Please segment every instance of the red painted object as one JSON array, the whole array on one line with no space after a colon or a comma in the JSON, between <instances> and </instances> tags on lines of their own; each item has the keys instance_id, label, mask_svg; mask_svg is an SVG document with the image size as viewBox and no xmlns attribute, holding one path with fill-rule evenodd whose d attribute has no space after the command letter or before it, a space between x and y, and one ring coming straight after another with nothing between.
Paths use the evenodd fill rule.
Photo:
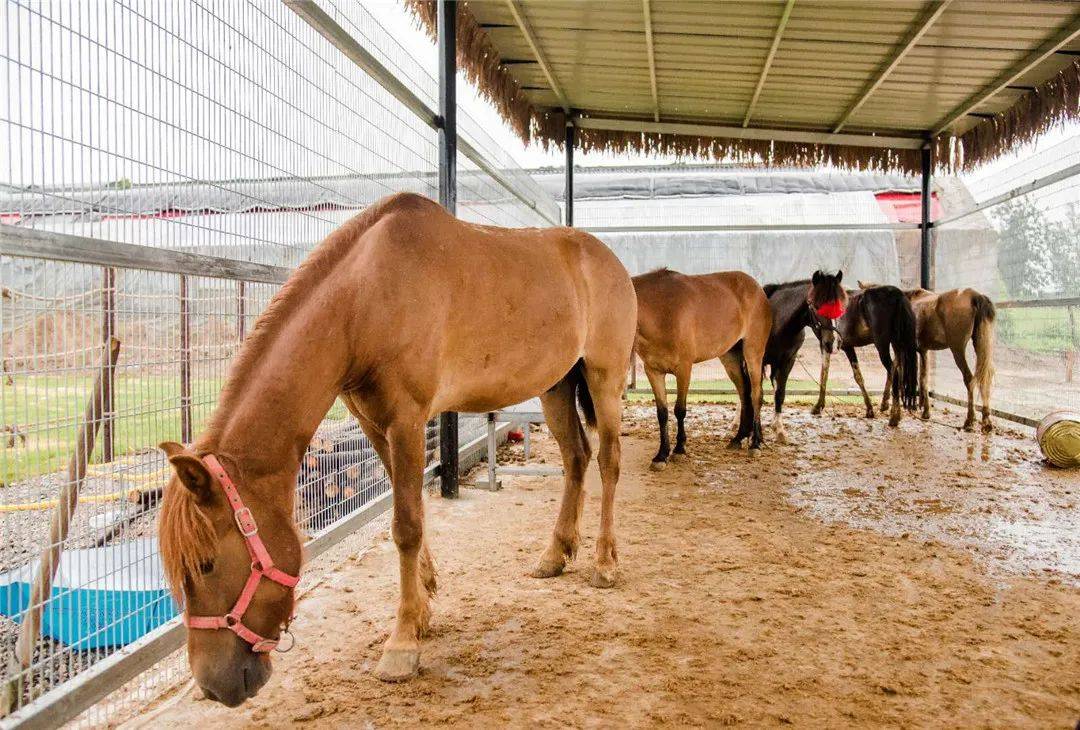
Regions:
<instances>
[{"instance_id":1,"label":"red painted object","mask_svg":"<svg viewBox=\"0 0 1080 730\"><path fill-rule=\"evenodd\" d=\"M840 300L833 300L818 307L817 312L819 315L828 319L838 319L844 314L845 308Z\"/></svg>"},{"instance_id":2,"label":"red painted object","mask_svg":"<svg viewBox=\"0 0 1080 730\"><path fill-rule=\"evenodd\" d=\"M512 429L507 433L507 437L508 441L513 442L520 442L524 440L524 432L520 429Z\"/></svg>"}]
</instances>

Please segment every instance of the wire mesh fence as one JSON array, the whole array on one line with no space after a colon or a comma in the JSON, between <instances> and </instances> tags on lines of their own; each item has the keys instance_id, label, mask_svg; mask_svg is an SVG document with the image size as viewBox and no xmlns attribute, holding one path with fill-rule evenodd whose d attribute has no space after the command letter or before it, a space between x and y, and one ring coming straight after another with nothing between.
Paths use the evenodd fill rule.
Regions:
<instances>
[{"instance_id":1,"label":"wire mesh fence","mask_svg":"<svg viewBox=\"0 0 1080 730\"><path fill-rule=\"evenodd\" d=\"M170 469L156 446L162 440L189 441L201 431L216 402L230 362L289 270L337 225L386 194L402 190L437 196L435 131L284 4L252 2L2 2L0 6L0 74L6 92L0 106L0 229L5 243L0 261L0 413L0 644L3 648L5 710L23 718L99 665L113 671L117 650L166 635L178 610L163 585L153 523ZM316 542L378 504L390 485L370 444L339 402L327 415L302 460L296 499L297 523ZM557 205L465 114L461 125L474 153L460 156L459 213L468 220L512 226L557 223ZM359 3L326 4L326 10L408 85L434 100L434 77ZM187 674L181 655L172 654L81 718L84 724L100 724L127 715ZM116 242L158 252L177 267L98 262L95 250L123 251ZM16 653L22 619L40 607L42 636L29 654ZM80 494L65 534L56 535L49 524L74 486ZM42 556L54 577L42 600L33 600L34 565ZM19 244L33 234L59 252L46 258L20 254ZM188 253L256 265L188 269ZM462 443L482 435L483 416L462 416ZM437 431L428 427L428 458L438 459ZM77 452L93 439L86 466L78 465ZM120 343L115 365L105 360L112 342ZM62 251L83 252L69 261Z\"/></svg>"},{"instance_id":2,"label":"wire mesh fence","mask_svg":"<svg viewBox=\"0 0 1080 730\"><path fill-rule=\"evenodd\" d=\"M1024 157L970 184L971 197L953 202L941 224L934 228L934 286L937 291L969 286L989 296L996 304L994 363L996 372L991 406L1025 421L1037 421L1048 412L1059 408L1080 408L1080 377L1076 373L1080 347L1080 203L1080 136L1074 134L1061 142ZM947 352L937 357L933 372L935 392L950 399L966 402L967 392L961 372ZM965 360L974 369L975 355L969 347Z\"/></svg>"}]
</instances>

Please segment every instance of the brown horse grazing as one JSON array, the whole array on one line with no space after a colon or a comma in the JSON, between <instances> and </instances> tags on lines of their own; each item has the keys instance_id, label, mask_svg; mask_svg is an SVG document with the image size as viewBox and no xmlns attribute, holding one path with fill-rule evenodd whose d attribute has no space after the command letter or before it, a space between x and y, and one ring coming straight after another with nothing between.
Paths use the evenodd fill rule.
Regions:
<instances>
[{"instance_id":1,"label":"brown horse grazing","mask_svg":"<svg viewBox=\"0 0 1080 730\"><path fill-rule=\"evenodd\" d=\"M392 536L399 550L401 594L395 623L375 672L384 680L404 680L418 672L420 640L429 622L429 600L436 587L436 571L425 539L422 501L426 421L441 411L488 412L540 394L547 423L562 450L566 487L553 536L533 575L558 576L578 549L583 475L592 455L575 404L575 396L598 433L602 502L593 585L608 588L615 580L614 494L619 474L621 397L633 344L637 307L630 277L615 255L592 235L566 228L510 230L461 222L428 198L402 193L380 201L330 234L294 273L265 310L237 356L207 429L191 447L163 444L176 473L166 491L160 522L161 553L171 588L185 599L189 662L207 696L233 707L256 693L271 672L267 652L293 614L292 582L302 566L302 547L293 522L295 484L302 454L335 398L341 395L389 471L393 487ZM260 560L250 535L258 536L269 556Z\"/></svg>"},{"instance_id":2,"label":"brown horse grazing","mask_svg":"<svg viewBox=\"0 0 1080 730\"><path fill-rule=\"evenodd\" d=\"M686 275L666 268L632 278L638 301L638 319L634 349L641 358L655 398L661 445L652 462L652 469L663 469L671 453L667 428L668 412L665 380L668 373L674 374L677 382L676 416L677 432L673 459L685 458L686 432L684 422L692 365L718 356L739 393L741 406L738 429L730 442L733 447L739 446L744 438L751 436L750 450L757 453L762 443L760 419L762 360L772 324L772 315L767 298L757 281L743 272L723 272L701 275Z\"/></svg>"},{"instance_id":3,"label":"brown horse grazing","mask_svg":"<svg viewBox=\"0 0 1080 730\"><path fill-rule=\"evenodd\" d=\"M994 370L992 360L996 311L991 299L972 288L954 289L939 293L919 288L904 291L915 312L920 361L919 395L923 419L930 419L930 406L927 382L927 351L949 349L962 376L967 393L967 415L962 429L973 432L975 426L975 387L979 388L982 405L982 431L989 433L993 431L990 409L990 396ZM973 342L976 359L975 372L971 371L966 358L966 349L969 342ZM887 383L882 406L883 410L888 406L889 388ZM860 288L869 289L876 286L859 281Z\"/></svg>"},{"instance_id":4,"label":"brown horse grazing","mask_svg":"<svg viewBox=\"0 0 1080 730\"><path fill-rule=\"evenodd\" d=\"M822 361L818 400L811 412L817 415L824 409L831 354L839 347L847 356L864 399L867 418L873 418L874 411L859 365L855 348L873 344L889 377L887 388L891 387L894 400L889 425L898 426L901 416L901 406L912 411L916 407L918 384L916 321L913 309L901 290L892 286L881 286L849 293L841 286L842 272L832 275L817 270L812 277L808 298L812 313L811 329L819 339ZM840 317L823 316L821 309L839 305Z\"/></svg>"}]
</instances>

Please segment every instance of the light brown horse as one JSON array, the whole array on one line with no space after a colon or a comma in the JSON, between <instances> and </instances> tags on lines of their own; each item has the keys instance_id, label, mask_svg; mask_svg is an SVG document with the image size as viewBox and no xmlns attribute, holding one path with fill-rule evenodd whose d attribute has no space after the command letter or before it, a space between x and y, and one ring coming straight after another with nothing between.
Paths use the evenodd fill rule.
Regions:
<instances>
[{"instance_id":1,"label":"light brown horse","mask_svg":"<svg viewBox=\"0 0 1080 730\"><path fill-rule=\"evenodd\" d=\"M650 466L662 470L670 456L676 460L685 458L686 431L684 423L692 365L719 357L739 394L741 403L739 425L730 445L737 448L747 436L751 436L750 449L756 453L762 444L760 420L762 361L772 325L772 314L767 297L756 280L743 272L723 272L701 275L687 275L665 268L634 277L633 282L638 300L638 319L634 349L641 358L655 398L661 445ZM674 412L677 420L677 433L673 455L669 443L666 377L670 373L676 376L677 396Z\"/></svg>"},{"instance_id":2,"label":"light brown horse","mask_svg":"<svg viewBox=\"0 0 1080 730\"><path fill-rule=\"evenodd\" d=\"M393 487L392 536L399 549L401 592L396 621L375 673L384 680L404 680L418 672L420 640L428 625L437 574L425 539L422 501L426 421L442 411L488 412L540 394L548 426L560 445L566 477L562 504L551 541L533 574L538 577L558 576L578 549L583 475L592 454L575 405L575 395L598 432L602 502L593 585L609 588L615 581L614 495L619 474L621 395L633 345L636 303L630 277L613 253L591 235L567 228L514 230L463 223L426 198L402 193L380 201L330 234L292 275L261 316L235 360L209 426L190 448L163 443L176 473L167 488L160 523L161 550L170 585L185 599L186 616L221 616L230 612L252 570L249 554L215 472L207 469L207 455L215 455L237 488L277 569L293 577L300 571L303 550L293 522L295 484L302 454L335 398L341 395L389 471ZM188 655L194 676L208 696L233 707L256 693L271 672L268 656L230 630L194 629L188 631ZM231 618L272 641L292 617L293 591L273 580L261 580L245 615ZM348 635L353 629L338 626L331 629Z\"/></svg>"},{"instance_id":3,"label":"light brown horse","mask_svg":"<svg viewBox=\"0 0 1080 730\"><path fill-rule=\"evenodd\" d=\"M919 395L923 419L930 419L930 402L927 383L927 352L949 349L962 376L967 393L967 415L962 429L973 432L975 426L975 388L978 387L982 404L982 430L989 434L993 429L990 410L991 387L994 373L993 358L995 307L988 297L974 289L962 288L938 293L917 287L903 292L914 308L917 321L917 336L920 360ZM969 342L973 342L976 361L974 374L967 363L966 350ZM889 387L887 381L882 407L886 409L889 397ZM860 282L860 287L866 289L875 285Z\"/></svg>"}]
</instances>

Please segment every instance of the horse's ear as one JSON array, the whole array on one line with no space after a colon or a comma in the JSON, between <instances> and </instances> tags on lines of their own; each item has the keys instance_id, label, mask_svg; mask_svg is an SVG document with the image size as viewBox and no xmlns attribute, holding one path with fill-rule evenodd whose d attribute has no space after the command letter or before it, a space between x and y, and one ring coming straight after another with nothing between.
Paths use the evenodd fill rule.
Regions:
<instances>
[{"instance_id":1,"label":"horse's ear","mask_svg":"<svg viewBox=\"0 0 1080 730\"><path fill-rule=\"evenodd\" d=\"M836 277L836 283L839 284L842 280L843 274L842 270L838 270Z\"/></svg>"},{"instance_id":2,"label":"horse's ear","mask_svg":"<svg viewBox=\"0 0 1080 730\"><path fill-rule=\"evenodd\" d=\"M812 279L812 284L817 285L821 279L822 273L820 270L816 270L813 274Z\"/></svg>"},{"instance_id":3,"label":"horse's ear","mask_svg":"<svg viewBox=\"0 0 1080 730\"><path fill-rule=\"evenodd\" d=\"M212 498L212 477L201 460L181 445L174 442L164 442L159 446L168 456L169 460L182 484L192 493L198 502L207 504Z\"/></svg>"}]
</instances>

